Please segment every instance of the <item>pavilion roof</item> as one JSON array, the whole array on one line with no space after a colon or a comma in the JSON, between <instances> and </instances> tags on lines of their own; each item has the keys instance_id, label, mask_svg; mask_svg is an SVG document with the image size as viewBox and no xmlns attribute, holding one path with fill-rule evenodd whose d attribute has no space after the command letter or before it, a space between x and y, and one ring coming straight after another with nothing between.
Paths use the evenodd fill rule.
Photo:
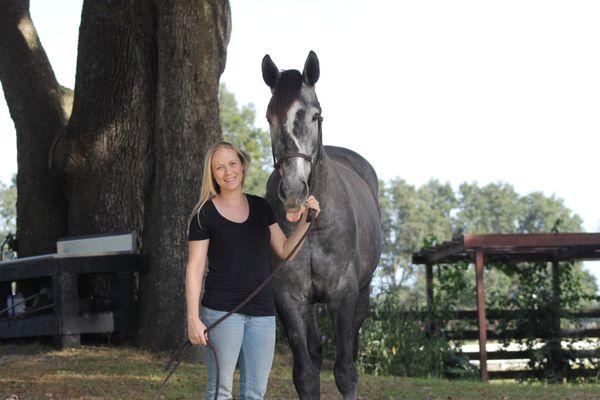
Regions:
<instances>
[{"instance_id":1,"label":"pavilion roof","mask_svg":"<svg viewBox=\"0 0 600 400\"><path fill-rule=\"evenodd\" d=\"M467 235L448 241L436 246L425 248L412 254L413 264L434 264L453 263L464 260L473 261L476 249L482 250L486 258L486 262L550 261L585 260L600 260L600 233L537 233L533 234L503 234Z\"/></svg>"}]
</instances>

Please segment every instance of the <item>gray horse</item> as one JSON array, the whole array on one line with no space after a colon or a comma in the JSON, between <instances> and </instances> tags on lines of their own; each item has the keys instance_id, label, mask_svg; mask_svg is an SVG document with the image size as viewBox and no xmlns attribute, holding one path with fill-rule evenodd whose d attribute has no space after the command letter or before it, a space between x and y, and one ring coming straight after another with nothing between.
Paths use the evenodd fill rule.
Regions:
<instances>
[{"instance_id":1,"label":"gray horse","mask_svg":"<svg viewBox=\"0 0 600 400\"><path fill-rule=\"evenodd\" d=\"M323 146L321 108L315 92L315 84L319 77L319 62L315 53L310 51L302 73L297 70L280 71L267 54L262 61L262 72L265 83L271 88L272 94L267 113L271 133L275 170L268 180L267 199L275 211L284 231L289 235L300 215L298 210L311 192L319 200L322 211L312 226L305 243L295 259L283 267L273 282L275 305L293 353L294 362L293 375L295 387L301 399L318 399L320 395L319 373L322 362L321 340L315 317L314 303L326 303L331 314L336 350L334 369L336 384L344 399L357 399L358 375L354 364L358 349L358 332L368 313L371 278L379 260L382 244L382 232L378 202L378 179L371 165L357 153L341 147Z\"/></svg>"}]
</instances>

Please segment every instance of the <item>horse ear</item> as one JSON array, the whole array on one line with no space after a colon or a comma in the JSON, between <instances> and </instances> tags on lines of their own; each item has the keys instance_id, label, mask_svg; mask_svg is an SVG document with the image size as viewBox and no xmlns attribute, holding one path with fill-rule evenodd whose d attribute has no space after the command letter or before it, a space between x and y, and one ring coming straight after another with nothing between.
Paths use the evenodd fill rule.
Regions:
<instances>
[{"instance_id":1,"label":"horse ear","mask_svg":"<svg viewBox=\"0 0 600 400\"><path fill-rule=\"evenodd\" d=\"M281 74L279 70L268 54L263 57L261 68L262 70L263 79L268 86L272 89L274 88Z\"/></svg>"},{"instance_id":2,"label":"horse ear","mask_svg":"<svg viewBox=\"0 0 600 400\"><path fill-rule=\"evenodd\" d=\"M314 51L311 50L308 55L304 68L302 75L304 81L306 85L311 87L315 85L319 78L320 73L319 62L318 58Z\"/></svg>"}]
</instances>

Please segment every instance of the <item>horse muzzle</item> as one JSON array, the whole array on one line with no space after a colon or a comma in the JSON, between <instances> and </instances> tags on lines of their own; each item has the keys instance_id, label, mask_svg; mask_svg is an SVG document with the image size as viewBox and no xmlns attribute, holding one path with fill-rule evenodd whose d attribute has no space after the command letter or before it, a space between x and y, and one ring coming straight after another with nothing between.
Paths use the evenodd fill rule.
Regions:
<instances>
[{"instance_id":1,"label":"horse muzzle","mask_svg":"<svg viewBox=\"0 0 600 400\"><path fill-rule=\"evenodd\" d=\"M279 183L278 196L285 208L286 218L289 222L297 222L300 218L303 210L303 206L307 199L309 194L309 188L306 182L302 181L300 187L295 190L286 189L284 182Z\"/></svg>"}]
</instances>

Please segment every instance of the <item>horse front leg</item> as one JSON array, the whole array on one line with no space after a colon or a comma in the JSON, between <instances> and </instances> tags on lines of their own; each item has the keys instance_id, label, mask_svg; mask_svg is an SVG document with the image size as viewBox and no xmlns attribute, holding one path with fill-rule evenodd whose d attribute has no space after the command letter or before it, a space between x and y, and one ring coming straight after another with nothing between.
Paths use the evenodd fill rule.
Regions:
<instances>
[{"instance_id":1,"label":"horse front leg","mask_svg":"<svg viewBox=\"0 0 600 400\"><path fill-rule=\"evenodd\" d=\"M370 298L370 293L371 289L370 284L360 289L358 297L356 311L354 321L354 338L353 359L355 363L358 355L359 339L359 331L364 322L368 315L369 310Z\"/></svg>"},{"instance_id":2,"label":"horse front leg","mask_svg":"<svg viewBox=\"0 0 600 400\"><path fill-rule=\"evenodd\" d=\"M276 295L276 306L279 317L284 327L288 342L293 354L293 379L296 390L301 400L312 400L320 398L320 385L319 378L321 362L321 356L315 353L321 350L316 348L315 341L318 334L315 330L314 320L313 307L304 300L297 300L288 295L280 293Z\"/></svg>"},{"instance_id":3,"label":"horse front leg","mask_svg":"<svg viewBox=\"0 0 600 400\"><path fill-rule=\"evenodd\" d=\"M337 388L342 395L344 400L355 400L357 397L358 375L354 363L354 345L355 337L354 333L355 317L357 307L358 289L347 288L341 291L341 295L334 300L330 305L331 314L336 346L336 357L333 369Z\"/></svg>"}]
</instances>

